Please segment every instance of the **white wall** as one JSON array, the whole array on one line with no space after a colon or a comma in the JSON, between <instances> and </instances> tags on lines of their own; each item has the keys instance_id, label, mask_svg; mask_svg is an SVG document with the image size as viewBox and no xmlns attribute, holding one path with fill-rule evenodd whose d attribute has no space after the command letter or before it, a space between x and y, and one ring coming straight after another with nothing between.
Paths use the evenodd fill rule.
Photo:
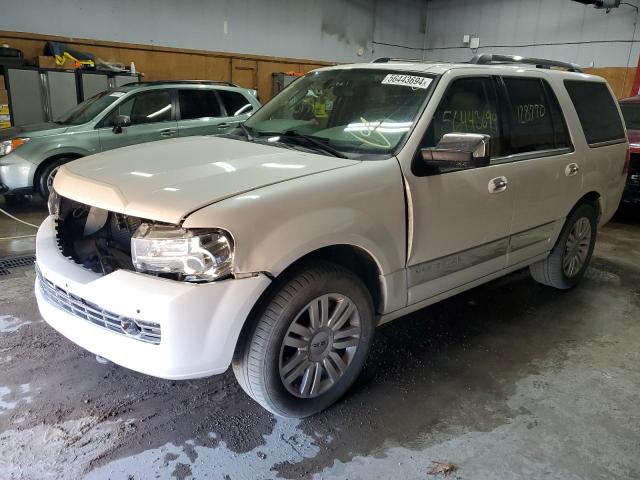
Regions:
<instances>
[{"instance_id":1,"label":"white wall","mask_svg":"<svg viewBox=\"0 0 640 480\"><path fill-rule=\"evenodd\" d=\"M426 0L142 0L1 0L0 5L0 30L5 30L185 48L335 61L367 61L380 56L407 56L407 49L379 45L373 42L410 46L420 49L424 46ZM359 47L364 49L364 56L357 55Z\"/></svg>"},{"instance_id":2,"label":"white wall","mask_svg":"<svg viewBox=\"0 0 640 480\"><path fill-rule=\"evenodd\" d=\"M562 60L595 67L637 66L640 49L640 32L636 32L638 16L636 10L625 4L607 14L602 10L567 0L432 0L428 1L427 24L427 49L424 53L425 58L437 60L467 60L474 54L469 48L462 45L463 34L479 34L481 47L478 53L505 53Z\"/></svg>"}]
</instances>

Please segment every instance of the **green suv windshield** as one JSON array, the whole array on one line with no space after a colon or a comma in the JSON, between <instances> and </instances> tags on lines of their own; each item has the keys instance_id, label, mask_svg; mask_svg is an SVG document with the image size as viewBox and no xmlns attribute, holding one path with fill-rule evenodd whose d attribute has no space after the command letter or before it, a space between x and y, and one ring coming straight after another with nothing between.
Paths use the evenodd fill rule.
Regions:
<instances>
[{"instance_id":1,"label":"green suv windshield","mask_svg":"<svg viewBox=\"0 0 640 480\"><path fill-rule=\"evenodd\" d=\"M66 125L78 125L86 123L92 120L106 108L126 93L122 92L109 90L100 93L80 103L57 119L55 123Z\"/></svg>"},{"instance_id":2,"label":"green suv windshield","mask_svg":"<svg viewBox=\"0 0 640 480\"><path fill-rule=\"evenodd\" d=\"M357 158L361 155L388 156L403 142L423 108L433 85L433 77L411 72L407 74L382 70L362 69L341 69L315 72L298 79L245 122L246 131L254 137L269 136L269 140L275 142L281 141L286 143L306 137L308 146L323 144L328 152L334 151L336 155Z\"/></svg>"}]
</instances>

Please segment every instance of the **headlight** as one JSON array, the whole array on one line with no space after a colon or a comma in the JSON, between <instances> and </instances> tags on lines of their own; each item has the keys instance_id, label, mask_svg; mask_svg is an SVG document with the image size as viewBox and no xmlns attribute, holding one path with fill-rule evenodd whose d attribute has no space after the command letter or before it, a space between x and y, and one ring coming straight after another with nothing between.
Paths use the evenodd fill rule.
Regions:
<instances>
[{"instance_id":1,"label":"headlight","mask_svg":"<svg viewBox=\"0 0 640 480\"><path fill-rule=\"evenodd\" d=\"M131 251L133 263L137 271L181 275L183 280L195 282L204 281L212 281L231 274L233 267L233 243L231 237L228 233L218 230L189 230L178 227L170 226L153 225L144 223L137 229L131 240Z\"/></svg>"},{"instance_id":2,"label":"headlight","mask_svg":"<svg viewBox=\"0 0 640 480\"><path fill-rule=\"evenodd\" d=\"M55 189L51 188L48 198L48 203L47 201L49 214L54 216L57 217L59 216L60 202L60 196L56 193Z\"/></svg>"},{"instance_id":3,"label":"headlight","mask_svg":"<svg viewBox=\"0 0 640 480\"><path fill-rule=\"evenodd\" d=\"M14 139L2 141L0 143L0 156L5 156L17 149L29 141L29 138L14 138Z\"/></svg>"}]
</instances>

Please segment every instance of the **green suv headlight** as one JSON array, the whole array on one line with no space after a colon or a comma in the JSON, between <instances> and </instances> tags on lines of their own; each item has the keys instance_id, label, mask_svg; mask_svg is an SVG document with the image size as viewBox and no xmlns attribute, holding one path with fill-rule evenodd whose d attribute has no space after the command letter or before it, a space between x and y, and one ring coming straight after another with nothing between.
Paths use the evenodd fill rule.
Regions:
<instances>
[{"instance_id":1,"label":"green suv headlight","mask_svg":"<svg viewBox=\"0 0 640 480\"><path fill-rule=\"evenodd\" d=\"M233 270L233 242L231 236L226 232L219 230L189 230L174 226L166 226L143 223L136 231L131 240L131 253L134 266L138 272L165 274L177 274L182 280L194 282L212 281L230 275Z\"/></svg>"},{"instance_id":2,"label":"green suv headlight","mask_svg":"<svg viewBox=\"0 0 640 480\"><path fill-rule=\"evenodd\" d=\"M0 156L4 156L14 151L29 141L29 138L13 138L15 139L5 140L0 142Z\"/></svg>"}]
</instances>

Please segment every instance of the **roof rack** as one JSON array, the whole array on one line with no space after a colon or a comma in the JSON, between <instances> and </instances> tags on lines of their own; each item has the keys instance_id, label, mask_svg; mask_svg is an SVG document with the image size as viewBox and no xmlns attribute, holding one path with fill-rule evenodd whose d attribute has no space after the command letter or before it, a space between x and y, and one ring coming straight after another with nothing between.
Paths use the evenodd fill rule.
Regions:
<instances>
[{"instance_id":1,"label":"roof rack","mask_svg":"<svg viewBox=\"0 0 640 480\"><path fill-rule=\"evenodd\" d=\"M161 80L159 81L154 81L146 82L142 81L138 82L132 82L124 84L121 86L144 85L152 85L175 84L197 84L218 85L229 86L233 87L240 88L239 86L233 83L229 82L220 81L200 80Z\"/></svg>"},{"instance_id":2,"label":"roof rack","mask_svg":"<svg viewBox=\"0 0 640 480\"><path fill-rule=\"evenodd\" d=\"M426 60L416 59L394 58L388 57L382 57L375 59L369 63L380 63L401 62L424 63L433 63L431 62Z\"/></svg>"},{"instance_id":3,"label":"roof rack","mask_svg":"<svg viewBox=\"0 0 640 480\"><path fill-rule=\"evenodd\" d=\"M490 54L489 53L476 55L467 63L474 64L488 65L491 64L517 64L534 65L538 68L554 68L565 69L572 72L583 72L582 67L576 64L571 63L545 59L526 57L514 55Z\"/></svg>"}]
</instances>

